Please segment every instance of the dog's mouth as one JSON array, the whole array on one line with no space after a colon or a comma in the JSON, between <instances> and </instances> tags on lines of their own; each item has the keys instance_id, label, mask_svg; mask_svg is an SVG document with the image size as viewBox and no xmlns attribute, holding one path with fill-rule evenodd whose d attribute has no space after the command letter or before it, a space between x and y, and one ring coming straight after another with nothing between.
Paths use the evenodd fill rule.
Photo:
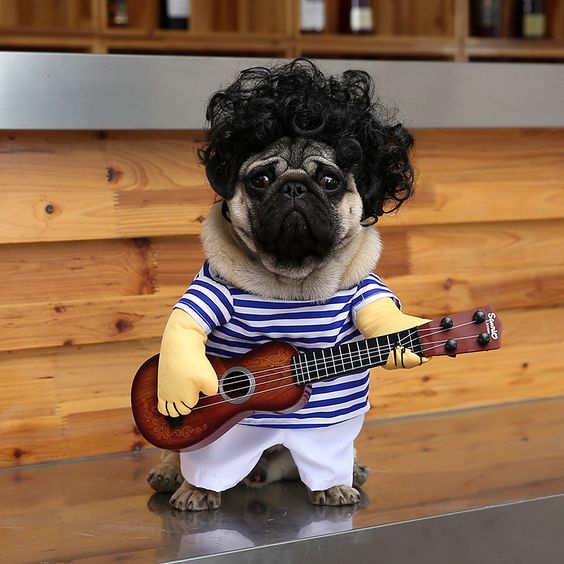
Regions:
<instances>
[{"instance_id":1,"label":"dog's mouth","mask_svg":"<svg viewBox=\"0 0 564 564\"><path fill-rule=\"evenodd\" d=\"M282 222L281 229L294 233L294 234L299 236L300 232L305 235L309 230L309 222L306 214L299 209L296 208L289 210Z\"/></svg>"}]
</instances>

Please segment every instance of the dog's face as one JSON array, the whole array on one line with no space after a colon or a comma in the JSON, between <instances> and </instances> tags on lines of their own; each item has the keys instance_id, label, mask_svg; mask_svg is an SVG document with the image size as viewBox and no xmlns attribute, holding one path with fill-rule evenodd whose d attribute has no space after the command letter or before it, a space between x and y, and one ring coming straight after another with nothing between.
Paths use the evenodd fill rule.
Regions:
<instances>
[{"instance_id":1,"label":"dog's face","mask_svg":"<svg viewBox=\"0 0 564 564\"><path fill-rule=\"evenodd\" d=\"M304 278L315 268L326 263L337 248L361 230L360 222L363 208L352 173L341 169L336 162L335 151L324 143L303 138L284 137L278 140L263 151L247 159L239 169L234 194L228 202L229 215L234 229L250 250L256 253L264 267L272 272L295 278Z\"/></svg>"}]
</instances>

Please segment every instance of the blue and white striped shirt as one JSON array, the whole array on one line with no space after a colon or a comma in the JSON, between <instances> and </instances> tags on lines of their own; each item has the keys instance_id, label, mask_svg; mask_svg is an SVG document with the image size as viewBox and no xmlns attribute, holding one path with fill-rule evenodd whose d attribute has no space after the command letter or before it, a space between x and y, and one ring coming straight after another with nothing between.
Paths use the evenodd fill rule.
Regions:
<instances>
[{"instance_id":1,"label":"blue and white striped shirt","mask_svg":"<svg viewBox=\"0 0 564 564\"><path fill-rule=\"evenodd\" d=\"M303 352L345 344L364 339L355 325L356 313L360 307L382 297L392 297L400 307L400 302L375 274L370 274L358 285L346 290L341 290L324 302L292 300L281 300L257 296L232 286L217 276L206 261L186 292L175 306L183 310L195 319L209 336L206 345L207 354L223 357L241 356L260 345L275 340L285 341ZM328 381L312 383L312 394L306 406L291 414L267 413L256 414L241 421L240 424L255 425L279 428L304 428L323 427L341 422L366 412L368 408L369 371L365 370Z\"/></svg>"}]
</instances>

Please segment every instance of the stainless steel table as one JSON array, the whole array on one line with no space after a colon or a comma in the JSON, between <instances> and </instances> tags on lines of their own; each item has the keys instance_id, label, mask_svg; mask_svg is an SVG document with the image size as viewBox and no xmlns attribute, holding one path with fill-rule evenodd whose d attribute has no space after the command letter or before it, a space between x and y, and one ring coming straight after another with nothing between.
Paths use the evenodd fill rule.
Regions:
<instances>
[{"instance_id":1,"label":"stainless steel table","mask_svg":"<svg viewBox=\"0 0 564 564\"><path fill-rule=\"evenodd\" d=\"M239 486L224 494L223 506L215 511L185 513L169 508L167 495L152 494L144 475L160 456L155 450L70 462L0 470L0 553L2 562L164 562L312 564L349 563L495 564L500 563L545 564L564 563L564 399L522 403L448 414L367 423L357 442L358 457L369 464L372 472L359 505L336 508L310 506L304 486L297 482L277 483L257 490Z\"/></svg>"}]
</instances>

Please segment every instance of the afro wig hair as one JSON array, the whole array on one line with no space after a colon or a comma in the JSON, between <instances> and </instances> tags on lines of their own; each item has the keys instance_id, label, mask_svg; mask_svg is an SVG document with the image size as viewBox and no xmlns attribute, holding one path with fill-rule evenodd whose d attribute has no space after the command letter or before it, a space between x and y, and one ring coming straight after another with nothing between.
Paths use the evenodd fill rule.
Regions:
<instances>
[{"instance_id":1,"label":"afro wig hair","mask_svg":"<svg viewBox=\"0 0 564 564\"><path fill-rule=\"evenodd\" d=\"M230 85L214 94L209 101L205 115L211 126L198 153L212 187L223 198L228 200L233 196L239 168L250 156L259 152L278 139L284 137L304 137L323 142L334 148L339 166L353 174L364 208L364 217L376 217L398 209L413 193L413 169L409 159L409 152L413 145L413 137L374 96L374 82L367 72L359 70L347 70L340 77L326 76L310 59L300 58L287 63L268 67L255 67L243 70Z\"/></svg>"}]
</instances>

